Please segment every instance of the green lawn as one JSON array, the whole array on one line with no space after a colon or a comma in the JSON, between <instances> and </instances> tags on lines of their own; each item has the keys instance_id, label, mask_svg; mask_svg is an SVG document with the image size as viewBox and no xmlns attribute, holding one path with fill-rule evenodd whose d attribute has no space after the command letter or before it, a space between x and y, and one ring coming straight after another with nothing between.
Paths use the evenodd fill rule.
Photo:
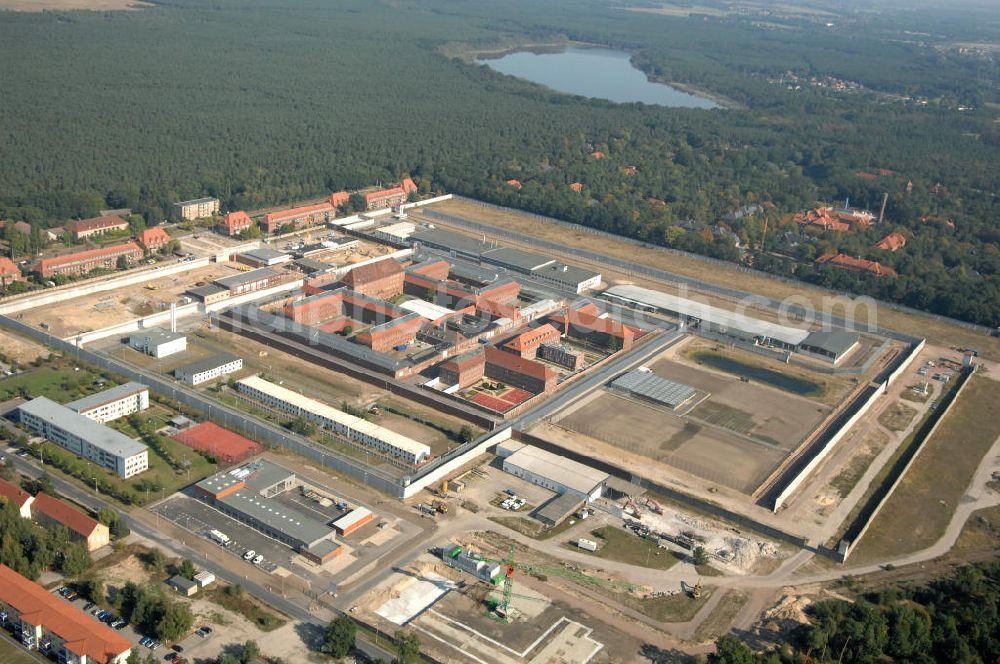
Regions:
<instances>
[{"instance_id":1,"label":"green lawn","mask_svg":"<svg viewBox=\"0 0 1000 664\"><path fill-rule=\"evenodd\" d=\"M0 402L18 396L24 391L31 398L44 396L62 404L113 386L116 382L108 380L102 387L93 383L102 376L81 367L78 371L74 370L74 365L69 359L44 365L0 382Z\"/></svg>"},{"instance_id":2,"label":"green lawn","mask_svg":"<svg viewBox=\"0 0 1000 664\"><path fill-rule=\"evenodd\" d=\"M7 664L37 664L50 661L36 654L27 652L21 645L14 642L8 634L4 631L0 639L0 662Z\"/></svg>"},{"instance_id":3,"label":"green lawn","mask_svg":"<svg viewBox=\"0 0 1000 664\"><path fill-rule=\"evenodd\" d=\"M586 553L595 557L655 569L666 570L678 563L678 557L670 550L662 549L648 540L635 536L624 530L608 526L591 531L590 534L598 544L599 548L596 552L590 552L579 548L575 542L564 545L568 548Z\"/></svg>"}]
</instances>

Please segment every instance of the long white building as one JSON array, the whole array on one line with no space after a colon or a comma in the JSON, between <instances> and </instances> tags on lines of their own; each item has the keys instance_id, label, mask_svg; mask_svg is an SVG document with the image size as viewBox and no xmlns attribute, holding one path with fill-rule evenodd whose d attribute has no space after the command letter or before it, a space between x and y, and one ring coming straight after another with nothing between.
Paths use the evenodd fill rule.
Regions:
<instances>
[{"instance_id":1,"label":"long white building","mask_svg":"<svg viewBox=\"0 0 1000 664\"><path fill-rule=\"evenodd\" d=\"M240 370L244 364L242 358L225 353L220 353L208 358L176 368L174 372L175 377L191 385L197 385Z\"/></svg>"},{"instance_id":2,"label":"long white building","mask_svg":"<svg viewBox=\"0 0 1000 664\"><path fill-rule=\"evenodd\" d=\"M298 416L302 416L318 425L370 446L385 453L405 460L412 464L418 464L430 457L431 451L427 445L298 393L255 376L237 381L237 389L249 397L274 408Z\"/></svg>"},{"instance_id":3,"label":"long white building","mask_svg":"<svg viewBox=\"0 0 1000 664\"><path fill-rule=\"evenodd\" d=\"M186 335L157 328L133 332L129 338L129 344L134 349L159 359L186 350L187 346Z\"/></svg>"},{"instance_id":4,"label":"long white building","mask_svg":"<svg viewBox=\"0 0 1000 664\"><path fill-rule=\"evenodd\" d=\"M121 417L145 410L149 407L149 392L147 386L136 382L130 382L82 398L66 404L66 407L99 423L104 423L115 420Z\"/></svg>"},{"instance_id":5,"label":"long white building","mask_svg":"<svg viewBox=\"0 0 1000 664\"><path fill-rule=\"evenodd\" d=\"M113 472L125 479L149 469L148 450L145 445L45 397L38 397L18 408L20 422L30 430L73 453Z\"/></svg>"}]
</instances>

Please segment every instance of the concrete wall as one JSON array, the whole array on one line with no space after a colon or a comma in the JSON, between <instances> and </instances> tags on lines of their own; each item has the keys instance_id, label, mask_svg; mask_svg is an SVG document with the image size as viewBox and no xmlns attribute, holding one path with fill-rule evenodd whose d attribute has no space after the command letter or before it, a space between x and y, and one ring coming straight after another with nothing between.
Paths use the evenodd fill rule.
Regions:
<instances>
[{"instance_id":1,"label":"concrete wall","mask_svg":"<svg viewBox=\"0 0 1000 664\"><path fill-rule=\"evenodd\" d=\"M432 204L449 200L453 198L453 194L446 194L439 196L411 203L405 203L400 207L404 210L421 207Z\"/></svg>"},{"instance_id":2,"label":"concrete wall","mask_svg":"<svg viewBox=\"0 0 1000 664\"><path fill-rule=\"evenodd\" d=\"M439 484L449 475L471 461L485 453L489 447L494 446L511 438L513 430L510 426L481 438L474 446L443 463L403 488L402 495L403 500L409 498L431 485Z\"/></svg>"},{"instance_id":3,"label":"concrete wall","mask_svg":"<svg viewBox=\"0 0 1000 664\"><path fill-rule=\"evenodd\" d=\"M962 382L947 403L938 411L937 418L931 427L921 438L911 456L902 467L895 473L895 477L884 494L870 510L863 510L859 515L859 520L852 524L838 546L837 558L844 563L861 540L882 509L898 487L927 442L931 438L956 402L971 378L972 372L965 371L959 378Z\"/></svg>"},{"instance_id":4,"label":"concrete wall","mask_svg":"<svg viewBox=\"0 0 1000 664\"><path fill-rule=\"evenodd\" d=\"M109 279L97 278L83 282L75 282L62 287L47 290L0 304L0 315L9 315L23 310L60 302L86 295L115 289L162 278L207 266L210 262L209 257L187 262L181 261L150 269L130 271L121 276Z\"/></svg>"}]
</instances>

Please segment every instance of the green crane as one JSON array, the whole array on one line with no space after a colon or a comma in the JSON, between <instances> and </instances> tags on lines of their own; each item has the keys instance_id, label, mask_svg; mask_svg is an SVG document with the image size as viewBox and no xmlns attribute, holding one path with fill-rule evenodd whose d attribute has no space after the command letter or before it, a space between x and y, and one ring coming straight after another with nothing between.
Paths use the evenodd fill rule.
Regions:
<instances>
[{"instance_id":1,"label":"green crane","mask_svg":"<svg viewBox=\"0 0 1000 664\"><path fill-rule=\"evenodd\" d=\"M514 555L514 546L510 545L506 560L499 560L491 559L470 552L470 557L490 563L502 565L504 571L503 598L497 612L505 623L510 623L510 607L513 596L515 570L530 574L540 574L558 576L584 583L606 587L617 588L629 591L635 590L639 587L623 581L616 581L590 576L565 567L544 566L515 562Z\"/></svg>"}]
</instances>

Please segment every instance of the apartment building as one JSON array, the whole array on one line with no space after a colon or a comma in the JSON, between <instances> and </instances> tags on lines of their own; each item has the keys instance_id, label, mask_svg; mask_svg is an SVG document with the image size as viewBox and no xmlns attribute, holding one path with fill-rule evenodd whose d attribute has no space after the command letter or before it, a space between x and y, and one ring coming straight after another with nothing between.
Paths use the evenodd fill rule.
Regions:
<instances>
[{"instance_id":1,"label":"apartment building","mask_svg":"<svg viewBox=\"0 0 1000 664\"><path fill-rule=\"evenodd\" d=\"M219 199L211 197L205 197L187 201L178 202L174 204L174 209L177 216L184 220L193 220L208 217L218 213L220 208L220 203Z\"/></svg>"},{"instance_id":2,"label":"apartment building","mask_svg":"<svg viewBox=\"0 0 1000 664\"><path fill-rule=\"evenodd\" d=\"M0 621L6 627L11 627L23 646L51 657L61 664L125 664L131 652L131 643L122 635L70 604L55 597L40 585L27 579L5 565L0 564Z\"/></svg>"},{"instance_id":3,"label":"apartment building","mask_svg":"<svg viewBox=\"0 0 1000 664\"><path fill-rule=\"evenodd\" d=\"M125 478L131 477L148 469L148 450L145 445L45 397L38 397L17 408L20 421L28 429L75 454Z\"/></svg>"},{"instance_id":4,"label":"apartment building","mask_svg":"<svg viewBox=\"0 0 1000 664\"><path fill-rule=\"evenodd\" d=\"M119 259L124 257L127 263L131 264L143 258L144 254L143 250L135 241L108 247L83 251L51 258L42 258L36 265L36 272L44 278L49 278L55 275L82 275L96 269L113 269L117 267Z\"/></svg>"},{"instance_id":5,"label":"apartment building","mask_svg":"<svg viewBox=\"0 0 1000 664\"><path fill-rule=\"evenodd\" d=\"M66 407L99 423L105 423L138 412L145 410L149 407L149 394L148 387L142 384L134 382L130 382L82 398L66 404Z\"/></svg>"}]
</instances>

